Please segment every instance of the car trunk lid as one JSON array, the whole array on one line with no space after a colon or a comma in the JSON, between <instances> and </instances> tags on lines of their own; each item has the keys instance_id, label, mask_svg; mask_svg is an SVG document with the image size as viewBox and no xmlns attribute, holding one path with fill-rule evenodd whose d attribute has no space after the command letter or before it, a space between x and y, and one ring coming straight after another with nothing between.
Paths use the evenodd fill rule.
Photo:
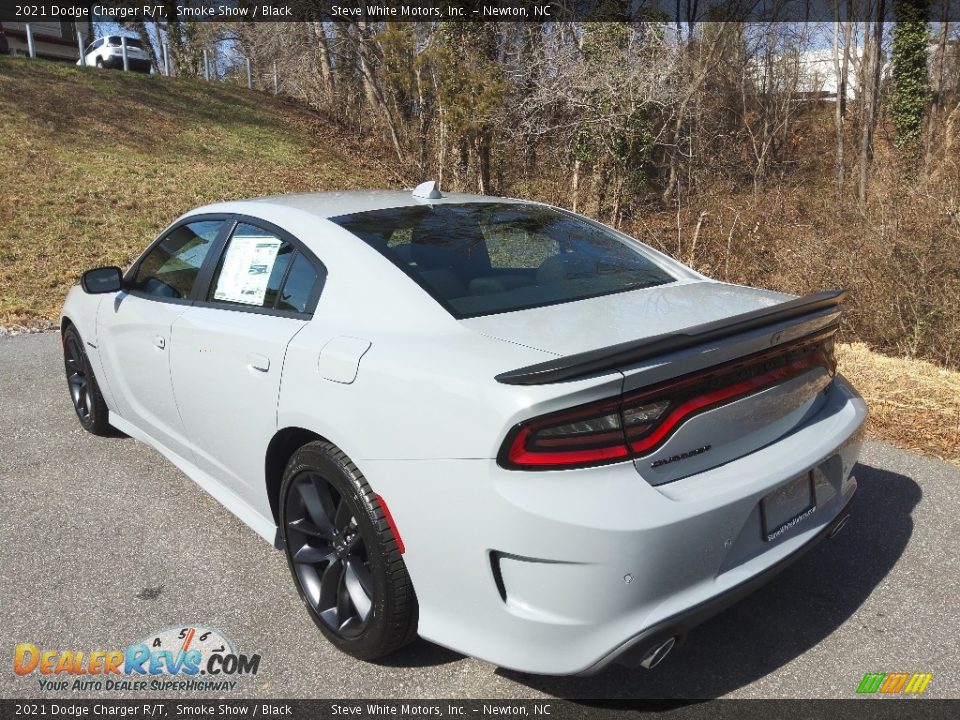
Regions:
<instances>
[{"instance_id":1,"label":"car trunk lid","mask_svg":"<svg viewBox=\"0 0 960 720\"><path fill-rule=\"evenodd\" d=\"M613 372L623 373L622 394L618 410L625 442L640 475L655 484L669 482L744 456L788 433L812 412L834 373L833 338L840 312L837 303L842 293L823 293L793 300L786 295L710 282L689 282L591 300L578 303L510 314L517 317L492 316L464 321L494 337L555 352L556 360L501 374L496 379L507 384L551 384ZM551 445L557 446L556 429L552 431ZM561 315L565 310L572 322L566 322Z\"/></svg>"},{"instance_id":2,"label":"car trunk lid","mask_svg":"<svg viewBox=\"0 0 960 720\"><path fill-rule=\"evenodd\" d=\"M565 356L655 336L784 302L793 296L765 290L754 289L710 281L683 280L669 284L541 307L464 319L460 323L478 332L495 338Z\"/></svg>"}]
</instances>

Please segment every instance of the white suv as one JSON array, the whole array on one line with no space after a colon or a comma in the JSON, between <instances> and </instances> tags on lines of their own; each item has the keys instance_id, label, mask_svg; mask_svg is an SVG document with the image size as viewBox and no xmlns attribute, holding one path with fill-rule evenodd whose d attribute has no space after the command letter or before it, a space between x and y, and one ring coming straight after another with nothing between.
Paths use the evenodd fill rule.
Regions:
<instances>
[{"instance_id":1,"label":"white suv","mask_svg":"<svg viewBox=\"0 0 960 720\"><path fill-rule=\"evenodd\" d=\"M122 40L121 36L109 36L98 39L86 47L83 59L77 61L77 65L103 67L123 69L123 57ZM139 39L126 37L128 68L137 72L149 73L151 69L151 62Z\"/></svg>"}]
</instances>

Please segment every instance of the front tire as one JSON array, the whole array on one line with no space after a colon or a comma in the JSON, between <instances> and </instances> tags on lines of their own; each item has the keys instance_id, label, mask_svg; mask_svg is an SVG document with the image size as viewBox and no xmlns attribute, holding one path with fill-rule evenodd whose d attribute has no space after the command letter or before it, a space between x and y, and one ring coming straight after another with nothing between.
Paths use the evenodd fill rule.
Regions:
<instances>
[{"instance_id":1,"label":"front tire","mask_svg":"<svg viewBox=\"0 0 960 720\"><path fill-rule=\"evenodd\" d=\"M81 338L74 326L70 325L63 332L63 342L64 362L69 394L76 414L83 428L95 435L104 436L111 435L113 431L108 422L108 409L93 372Z\"/></svg>"},{"instance_id":2,"label":"front tire","mask_svg":"<svg viewBox=\"0 0 960 720\"><path fill-rule=\"evenodd\" d=\"M343 651L362 660L371 660L390 654L411 641L416 635L418 608L412 585L392 530L379 501L356 466L336 446L324 441L315 441L300 448L287 465L280 493L280 519L288 563L299 593L311 617L330 642Z\"/></svg>"}]
</instances>

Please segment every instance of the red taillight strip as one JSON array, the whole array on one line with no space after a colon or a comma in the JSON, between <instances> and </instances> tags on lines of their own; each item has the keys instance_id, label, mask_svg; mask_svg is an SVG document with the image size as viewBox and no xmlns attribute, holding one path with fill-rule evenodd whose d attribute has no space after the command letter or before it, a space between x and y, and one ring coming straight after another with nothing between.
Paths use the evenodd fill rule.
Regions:
<instances>
[{"instance_id":1,"label":"red taillight strip","mask_svg":"<svg viewBox=\"0 0 960 720\"><path fill-rule=\"evenodd\" d=\"M522 427L511 443L508 458L513 465L521 466L528 465L542 466L559 465L563 466L592 464L628 458L629 454L627 447L621 440L621 444L601 448L581 449L570 451L546 452L529 452L526 448L527 438L536 428L535 424Z\"/></svg>"},{"instance_id":2,"label":"red taillight strip","mask_svg":"<svg viewBox=\"0 0 960 720\"><path fill-rule=\"evenodd\" d=\"M686 400L672 411L650 435L630 444L630 450L634 455L648 452L657 446L680 424L695 414L714 406L730 402L758 391L766 387L771 386L816 366L824 366L828 364L825 356L820 352L814 352L791 363L733 385Z\"/></svg>"},{"instance_id":3,"label":"red taillight strip","mask_svg":"<svg viewBox=\"0 0 960 720\"><path fill-rule=\"evenodd\" d=\"M742 398L784 381L817 366L823 366L832 377L835 370L835 362L828 346L810 347L816 344L830 341L835 329L826 332L804 338L790 345L778 347L686 377L654 387L626 394L617 400L608 400L532 419L515 427L505 441L499 461L502 466L517 469L566 469L611 463L652 453L684 422L698 413ZM622 417L624 409L645 401L649 402L670 394L683 398L664 418L656 421L652 433L634 441L614 433L595 433L578 438L572 437L536 440L539 446L565 443L569 445L610 442L608 446L550 451L527 448L530 436L545 427L553 427L569 420L576 420L616 412ZM695 387L716 377L720 380L740 370L749 370L772 357L781 357L809 347L805 355L783 365L724 387L706 392ZM684 392L697 394L684 398Z\"/></svg>"}]
</instances>

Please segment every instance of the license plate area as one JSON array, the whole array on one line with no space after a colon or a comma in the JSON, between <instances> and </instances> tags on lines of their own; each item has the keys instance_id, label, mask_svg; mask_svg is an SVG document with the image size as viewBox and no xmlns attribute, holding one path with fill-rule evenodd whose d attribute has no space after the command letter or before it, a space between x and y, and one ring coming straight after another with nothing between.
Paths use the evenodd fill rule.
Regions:
<instances>
[{"instance_id":1,"label":"license plate area","mask_svg":"<svg viewBox=\"0 0 960 720\"><path fill-rule=\"evenodd\" d=\"M763 538L765 542L772 542L784 535L787 531L799 524L815 512L816 508L812 473L808 472L791 480L770 493L762 499L760 505L763 529Z\"/></svg>"}]
</instances>

